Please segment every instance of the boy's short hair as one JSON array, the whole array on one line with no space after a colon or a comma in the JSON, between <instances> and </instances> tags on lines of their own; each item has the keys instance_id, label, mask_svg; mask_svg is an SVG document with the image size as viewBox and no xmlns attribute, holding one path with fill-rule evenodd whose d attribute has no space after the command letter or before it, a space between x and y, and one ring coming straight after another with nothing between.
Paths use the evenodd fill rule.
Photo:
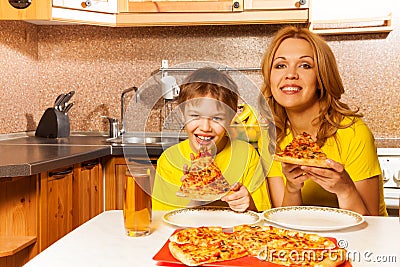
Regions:
<instances>
[{"instance_id":1,"label":"boy's short hair","mask_svg":"<svg viewBox=\"0 0 400 267\"><path fill-rule=\"evenodd\" d=\"M178 103L183 110L186 101L196 98L209 96L218 100L225 104L232 109L233 113L237 112L238 98L239 98L238 87L231 77L226 73L211 67L204 67L196 70L186 77L180 87L180 93L178 99Z\"/></svg>"}]
</instances>

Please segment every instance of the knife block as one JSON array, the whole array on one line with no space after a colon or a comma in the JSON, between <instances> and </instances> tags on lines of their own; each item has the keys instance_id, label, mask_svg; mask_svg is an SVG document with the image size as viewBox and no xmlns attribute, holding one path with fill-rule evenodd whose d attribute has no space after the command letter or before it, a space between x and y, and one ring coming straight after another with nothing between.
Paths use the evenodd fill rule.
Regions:
<instances>
[{"instance_id":1,"label":"knife block","mask_svg":"<svg viewBox=\"0 0 400 267\"><path fill-rule=\"evenodd\" d=\"M44 113L41 118L35 133L35 136L41 137L52 138L61 138L70 136L70 124L68 115L63 112L59 111L54 108L48 108Z\"/></svg>"}]
</instances>

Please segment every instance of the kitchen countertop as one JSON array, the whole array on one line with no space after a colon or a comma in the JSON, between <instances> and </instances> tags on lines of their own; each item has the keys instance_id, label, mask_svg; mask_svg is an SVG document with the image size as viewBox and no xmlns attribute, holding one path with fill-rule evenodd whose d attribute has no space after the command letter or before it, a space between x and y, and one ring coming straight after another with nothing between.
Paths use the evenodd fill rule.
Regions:
<instances>
[{"instance_id":1,"label":"kitchen countertop","mask_svg":"<svg viewBox=\"0 0 400 267\"><path fill-rule=\"evenodd\" d=\"M376 143L378 148L400 148L400 138L376 138Z\"/></svg>"},{"instance_id":2,"label":"kitchen countertop","mask_svg":"<svg viewBox=\"0 0 400 267\"><path fill-rule=\"evenodd\" d=\"M6 177L27 176L50 170L59 168L85 161L106 156L140 157L141 158L157 157L169 146L132 144L128 146L114 145L107 141L107 136L103 133L71 133L71 136L67 138L47 138L35 137L33 132L23 133L4 135L0 136L0 155L8 155L0 157L0 177ZM400 139L389 139L376 139L378 148L400 148Z\"/></svg>"},{"instance_id":3,"label":"kitchen countertop","mask_svg":"<svg viewBox=\"0 0 400 267\"><path fill-rule=\"evenodd\" d=\"M140 237L127 237L124 230L122 211L106 211L95 217L74 230L59 240L35 257L25 265L26 267L65 266L117 266L121 267L144 266L184 266L175 264L165 265L159 264L152 259L176 228L162 221L162 217L165 212L153 211L152 230L150 236ZM336 238L339 244L347 249L347 256L351 261L352 266L394 266L400 262L400 248L397 243L400 238L399 225L399 218L391 217L365 216L365 222L359 225L344 229L316 233L321 235ZM273 225L265 222L261 223L268 225Z\"/></svg>"},{"instance_id":4,"label":"kitchen countertop","mask_svg":"<svg viewBox=\"0 0 400 267\"><path fill-rule=\"evenodd\" d=\"M124 147L118 146L114 146L107 141L107 136L99 134L98 135L88 134L89 135L80 134L76 135L72 134L67 138L48 138L36 137L31 134L17 134L4 137L0 141L0 155L8 155L0 157L0 177L8 177L27 176L54 169L106 156L145 157L158 157L166 147L158 145L148 146L137 144Z\"/></svg>"}]
</instances>

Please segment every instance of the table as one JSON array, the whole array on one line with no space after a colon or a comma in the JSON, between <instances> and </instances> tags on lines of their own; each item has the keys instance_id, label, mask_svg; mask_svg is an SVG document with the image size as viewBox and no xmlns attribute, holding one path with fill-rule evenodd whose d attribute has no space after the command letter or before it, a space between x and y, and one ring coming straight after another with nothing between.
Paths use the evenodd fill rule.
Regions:
<instances>
[{"instance_id":1,"label":"table","mask_svg":"<svg viewBox=\"0 0 400 267\"><path fill-rule=\"evenodd\" d=\"M157 266L157 262L153 261L152 258L164 244L171 234L176 228L163 222L162 217L165 212L159 211L153 212L152 232L149 236L141 237L129 237L125 235L122 212L121 210L103 212L74 230L53 244L26 264L25 267L66 266L72 267L83 266L116 266L120 267L151 266ZM386 217L370 216L365 218L365 222L361 225L336 231L319 233L325 236L334 237L341 242L347 242L348 256L352 260L352 266L399 266L400 260L400 228L399 217Z\"/></svg>"}]
</instances>

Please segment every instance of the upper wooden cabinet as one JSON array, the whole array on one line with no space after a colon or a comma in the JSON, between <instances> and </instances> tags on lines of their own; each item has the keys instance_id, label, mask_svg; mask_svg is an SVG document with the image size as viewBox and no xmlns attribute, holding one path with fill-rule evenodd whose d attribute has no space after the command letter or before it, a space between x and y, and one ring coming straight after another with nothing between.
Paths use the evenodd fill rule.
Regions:
<instances>
[{"instance_id":1,"label":"upper wooden cabinet","mask_svg":"<svg viewBox=\"0 0 400 267\"><path fill-rule=\"evenodd\" d=\"M109 13L114 13L112 14L118 13L118 0L64 0L52 0L52 5L53 7L57 7L73 9L88 11L96 12Z\"/></svg>"},{"instance_id":2,"label":"upper wooden cabinet","mask_svg":"<svg viewBox=\"0 0 400 267\"><path fill-rule=\"evenodd\" d=\"M118 0L37 0L32 0L30 5L23 9L18 9L11 6L7 0L4 0L0 6L0 20L25 20L36 24L49 23L72 23L98 25L115 26L116 17L116 13L118 13Z\"/></svg>"},{"instance_id":3,"label":"upper wooden cabinet","mask_svg":"<svg viewBox=\"0 0 400 267\"><path fill-rule=\"evenodd\" d=\"M384 0L377 2L373 0L354 0L350 1L344 0L331 1L327 0L32 0L31 5L24 9L13 8L6 0L0 7L0 19L13 20L26 20L35 23L57 23L61 22L119 27L140 26L199 25L240 24L266 24L289 23L309 23L310 29L319 34L334 34L372 32L386 32L392 30L391 21L392 0Z\"/></svg>"},{"instance_id":4,"label":"upper wooden cabinet","mask_svg":"<svg viewBox=\"0 0 400 267\"><path fill-rule=\"evenodd\" d=\"M207 12L228 12L243 11L243 0L154 0L120 0L119 9L120 12L149 13L160 13L171 12L175 13L188 12L200 13Z\"/></svg>"},{"instance_id":5,"label":"upper wooden cabinet","mask_svg":"<svg viewBox=\"0 0 400 267\"><path fill-rule=\"evenodd\" d=\"M155 0L151 1L143 0L45 0L32 0L31 5L24 9L16 9L6 2L0 6L0 19L13 20L25 20L35 23L58 23L62 22L120 27L135 26L193 25L243 24L286 23L308 23L308 0L208 0Z\"/></svg>"},{"instance_id":6,"label":"upper wooden cabinet","mask_svg":"<svg viewBox=\"0 0 400 267\"><path fill-rule=\"evenodd\" d=\"M35 0L31 1L31 3L27 8L21 9L14 8L7 0L2 0L0 7L0 19L3 20L50 20L51 16L51 0Z\"/></svg>"},{"instance_id":7,"label":"upper wooden cabinet","mask_svg":"<svg viewBox=\"0 0 400 267\"><path fill-rule=\"evenodd\" d=\"M371 0L351 0L353 1L341 0L332 1L326 0L315 0L311 2L310 11L310 29L319 34L347 34L360 33L383 32L390 32L393 28L391 24L392 16L392 0L383 0L379 1Z\"/></svg>"},{"instance_id":8,"label":"upper wooden cabinet","mask_svg":"<svg viewBox=\"0 0 400 267\"><path fill-rule=\"evenodd\" d=\"M190 1L172 0L147 1L131 0L120 0L119 13L117 16L117 26L142 26L165 25L208 25L231 24L257 24L280 23L308 23L308 0L230 0L194 0Z\"/></svg>"}]
</instances>

